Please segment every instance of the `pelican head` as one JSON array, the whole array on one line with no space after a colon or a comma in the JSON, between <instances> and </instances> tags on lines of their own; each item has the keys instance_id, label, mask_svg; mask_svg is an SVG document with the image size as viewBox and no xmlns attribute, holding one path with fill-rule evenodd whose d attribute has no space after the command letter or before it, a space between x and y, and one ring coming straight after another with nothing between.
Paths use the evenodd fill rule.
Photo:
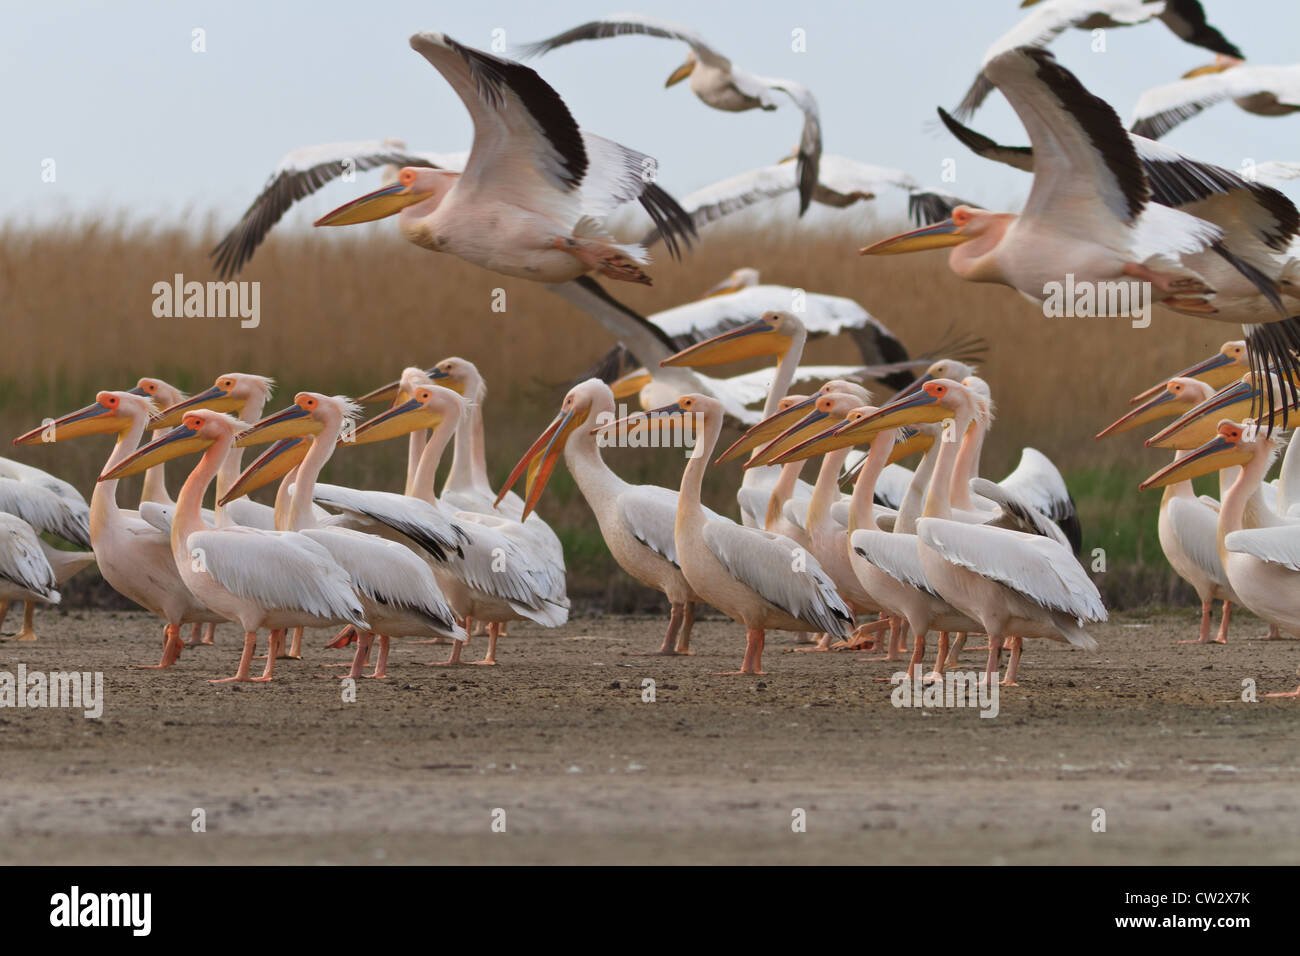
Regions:
<instances>
[{"instance_id":1,"label":"pelican head","mask_svg":"<svg viewBox=\"0 0 1300 956\"><path fill-rule=\"evenodd\" d=\"M1165 383L1164 387L1144 403L1134 408L1098 433L1095 438L1099 439L1128 431L1139 426L1175 415L1181 415L1212 396L1214 390L1204 382L1192 378L1176 377Z\"/></svg>"},{"instance_id":2,"label":"pelican head","mask_svg":"<svg viewBox=\"0 0 1300 956\"><path fill-rule=\"evenodd\" d=\"M1210 63L1193 69L1183 74L1181 79L1190 79L1200 76L1218 74L1242 64L1243 60L1221 53L1216 55L1214 60Z\"/></svg>"},{"instance_id":3,"label":"pelican head","mask_svg":"<svg viewBox=\"0 0 1300 956\"><path fill-rule=\"evenodd\" d=\"M439 362L427 371L428 378L435 384L454 391L471 402L480 402L485 396L485 388L483 380L476 366L468 360L453 356Z\"/></svg>"},{"instance_id":4,"label":"pelican head","mask_svg":"<svg viewBox=\"0 0 1300 956\"><path fill-rule=\"evenodd\" d=\"M950 217L940 222L878 241L859 250L860 255L893 255L954 246L949 258L950 269L960 277L972 281L1007 283L994 254L999 243L1016 218L1013 214L993 212L962 204L954 208Z\"/></svg>"},{"instance_id":5,"label":"pelican head","mask_svg":"<svg viewBox=\"0 0 1300 956\"><path fill-rule=\"evenodd\" d=\"M409 399L413 393L415 388L430 382L428 370L411 366L404 369L398 379L361 396L356 400L360 404L384 403L399 404Z\"/></svg>"},{"instance_id":6,"label":"pelican head","mask_svg":"<svg viewBox=\"0 0 1300 956\"><path fill-rule=\"evenodd\" d=\"M301 463L311 448L314 438L304 436L279 439L249 465L239 476L219 502L223 506L285 476Z\"/></svg>"},{"instance_id":7,"label":"pelican head","mask_svg":"<svg viewBox=\"0 0 1300 956\"><path fill-rule=\"evenodd\" d=\"M1173 378L1196 379L1207 384L1213 391L1235 381L1249 369L1249 357L1245 340L1236 340L1225 342L1215 354L1180 371ZM1133 405L1146 401L1159 393L1168 380L1151 387L1131 399L1129 404Z\"/></svg>"},{"instance_id":8,"label":"pelican head","mask_svg":"<svg viewBox=\"0 0 1300 956\"><path fill-rule=\"evenodd\" d=\"M220 412L240 412L249 401L265 402L270 395L274 385L274 380L263 376L237 372L220 375L211 387L164 409L151 424L154 429L174 428L188 411L203 409Z\"/></svg>"},{"instance_id":9,"label":"pelican head","mask_svg":"<svg viewBox=\"0 0 1300 956\"><path fill-rule=\"evenodd\" d=\"M665 88L669 88L690 76L698 63L698 59L693 49L687 52L686 60L677 68L671 73L665 83Z\"/></svg>"},{"instance_id":10,"label":"pelican head","mask_svg":"<svg viewBox=\"0 0 1300 956\"><path fill-rule=\"evenodd\" d=\"M430 385L416 387L411 398L375 416L356 428L351 444L363 444L403 436L419 429L436 428L445 420L458 421L464 404L458 394L448 389Z\"/></svg>"},{"instance_id":11,"label":"pelican head","mask_svg":"<svg viewBox=\"0 0 1300 956\"><path fill-rule=\"evenodd\" d=\"M859 423L860 427L874 426L878 429L925 423L940 423L955 416L958 411L967 410L973 417L978 411L976 400L971 390L958 382L948 379L938 379L924 383L915 393L893 400Z\"/></svg>"},{"instance_id":12,"label":"pelican head","mask_svg":"<svg viewBox=\"0 0 1300 956\"><path fill-rule=\"evenodd\" d=\"M1140 490L1161 487L1230 467L1246 464L1254 457L1259 441L1269 441L1268 436L1262 432L1252 435L1246 424L1224 419L1218 423L1215 433L1208 441L1180 456L1140 484Z\"/></svg>"},{"instance_id":13,"label":"pelican head","mask_svg":"<svg viewBox=\"0 0 1300 956\"><path fill-rule=\"evenodd\" d=\"M623 418L598 424L590 430L590 434L597 435L612 429L622 429L628 432L638 428L662 429L674 422L680 422L681 431L698 433L711 423L716 423L719 428L725 416L724 406L717 399L698 393L686 393L674 401L642 412L637 412Z\"/></svg>"},{"instance_id":14,"label":"pelican head","mask_svg":"<svg viewBox=\"0 0 1300 956\"><path fill-rule=\"evenodd\" d=\"M235 443L237 447L247 447L275 442L287 438L316 436L328 427L338 431L345 420L354 422L360 407L344 396L330 396L314 392L304 391L297 394L292 405L255 423L240 435Z\"/></svg>"},{"instance_id":15,"label":"pelican head","mask_svg":"<svg viewBox=\"0 0 1300 956\"><path fill-rule=\"evenodd\" d=\"M915 392L928 382L938 379L944 378L956 381L962 381L974 375L977 369L964 362L953 359L941 359L934 362L919 376L911 383L897 393L892 400L902 398Z\"/></svg>"},{"instance_id":16,"label":"pelican head","mask_svg":"<svg viewBox=\"0 0 1300 956\"><path fill-rule=\"evenodd\" d=\"M351 201L320 218L313 224L318 227L350 225L373 221L408 211L418 219L434 211L458 179L459 173L427 167L403 167L398 174L397 181Z\"/></svg>"},{"instance_id":17,"label":"pelican head","mask_svg":"<svg viewBox=\"0 0 1300 956\"><path fill-rule=\"evenodd\" d=\"M804 439L773 459L773 464L783 464L822 455L874 439L880 432L873 429L869 434L854 433L851 427L877 411L877 407L872 405L857 405L832 421L830 425L819 433ZM892 434L888 440L893 441Z\"/></svg>"},{"instance_id":18,"label":"pelican head","mask_svg":"<svg viewBox=\"0 0 1300 956\"><path fill-rule=\"evenodd\" d=\"M745 464L746 468L757 467L811 456L784 457L789 453L845 421L849 413L863 404L861 395L845 392L831 392L815 396L811 409L799 420L791 425L760 450Z\"/></svg>"},{"instance_id":19,"label":"pelican head","mask_svg":"<svg viewBox=\"0 0 1300 956\"><path fill-rule=\"evenodd\" d=\"M758 269L751 267L742 267L733 271L724 279L707 290L697 298L702 299L734 293L758 285L760 280L760 274Z\"/></svg>"},{"instance_id":20,"label":"pelican head","mask_svg":"<svg viewBox=\"0 0 1300 956\"><path fill-rule=\"evenodd\" d=\"M1253 404L1264 395L1258 375L1249 372L1237 382L1226 386L1204 400L1145 442L1147 446L1183 450L1194 448L1208 440L1215 434L1214 423L1224 418L1239 421L1251 413ZM1285 404L1281 386L1273 374L1268 372L1267 378L1273 392L1274 407L1280 411Z\"/></svg>"},{"instance_id":21,"label":"pelican head","mask_svg":"<svg viewBox=\"0 0 1300 956\"><path fill-rule=\"evenodd\" d=\"M148 397L136 394L132 391L102 391L97 394L95 402L76 411L63 416L13 439L14 445L34 445L56 442L92 434L124 434L136 420L147 422L156 409Z\"/></svg>"},{"instance_id":22,"label":"pelican head","mask_svg":"<svg viewBox=\"0 0 1300 956\"><path fill-rule=\"evenodd\" d=\"M802 322L792 313L774 310L765 313L761 318L721 333L687 348L661 361L660 366L701 368L715 366L758 356L784 356L795 343L807 336Z\"/></svg>"},{"instance_id":23,"label":"pelican head","mask_svg":"<svg viewBox=\"0 0 1300 956\"><path fill-rule=\"evenodd\" d=\"M148 397L157 408L167 408L184 400L187 396L180 389L161 379L150 377L142 377L130 391L134 394Z\"/></svg>"},{"instance_id":24,"label":"pelican head","mask_svg":"<svg viewBox=\"0 0 1300 956\"><path fill-rule=\"evenodd\" d=\"M773 415L751 427L734 443L720 454L715 460L714 464L720 464L752 451L768 443L805 415L815 402L817 396L787 395L778 402L777 410Z\"/></svg>"},{"instance_id":25,"label":"pelican head","mask_svg":"<svg viewBox=\"0 0 1300 956\"><path fill-rule=\"evenodd\" d=\"M140 448L112 469L100 475L99 481L119 479L140 473L154 466L185 455L204 451L217 444L227 448L246 425L224 413L206 408L185 411L179 424L154 441Z\"/></svg>"},{"instance_id":26,"label":"pelican head","mask_svg":"<svg viewBox=\"0 0 1300 956\"><path fill-rule=\"evenodd\" d=\"M567 393L557 416L529 448L514 467L498 494L494 504L498 504L526 470L525 503L521 520L527 518L538 502L571 435L590 419L594 409L599 416L613 417L614 396L610 388L598 379L593 378L580 383Z\"/></svg>"}]
</instances>

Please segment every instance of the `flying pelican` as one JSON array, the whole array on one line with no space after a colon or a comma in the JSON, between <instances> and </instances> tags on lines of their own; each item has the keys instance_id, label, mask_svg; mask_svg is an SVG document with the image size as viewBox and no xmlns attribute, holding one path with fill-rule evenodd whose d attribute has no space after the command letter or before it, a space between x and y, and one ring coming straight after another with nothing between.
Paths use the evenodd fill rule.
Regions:
<instances>
[{"instance_id":1,"label":"flying pelican","mask_svg":"<svg viewBox=\"0 0 1300 956\"><path fill-rule=\"evenodd\" d=\"M1199 0L1044 0L1023 0L1021 7L1036 6L1027 16L996 41L985 53L982 72L978 75L957 109L959 117L968 118L982 104L997 82L989 74L990 62L1002 53L1020 47L1042 47L1070 28L1094 30L1136 25L1158 18L1178 37L1188 43L1234 58L1242 58L1242 52L1209 23Z\"/></svg>"},{"instance_id":2,"label":"flying pelican","mask_svg":"<svg viewBox=\"0 0 1300 956\"><path fill-rule=\"evenodd\" d=\"M746 653L738 674L762 674L762 655L766 629L823 632L840 639L846 638L853 621L851 612L813 556L780 535L709 516L701 502L703 476L723 426L724 408L715 398L692 393L669 405L595 428L628 427L634 422L662 428L666 422L690 420L694 444L682 477L673 535L681 569L692 589L706 602L746 627Z\"/></svg>"},{"instance_id":3,"label":"flying pelican","mask_svg":"<svg viewBox=\"0 0 1300 956\"><path fill-rule=\"evenodd\" d=\"M296 394L293 405L261 420L237 438L243 447L288 438L312 436L311 446L283 484L293 483L288 509L278 530L297 531L324 546L337 563L347 571L369 627L361 636L349 677L359 677L373 637L379 637L379 654L371 678L385 678L391 636L441 636L462 642L466 634L447 603L428 564L407 547L384 538L341 526L337 520L320 524L312 513L312 495L320 472L333 453L346 422L354 421L360 408L344 397L304 391ZM227 493L227 498L238 497L266 464L275 460L274 448L250 465Z\"/></svg>"},{"instance_id":4,"label":"flying pelican","mask_svg":"<svg viewBox=\"0 0 1300 956\"><path fill-rule=\"evenodd\" d=\"M84 498L71 484L40 469L13 460L0 458L0 512L17 517L31 528L45 560L53 569L55 585L60 585L94 561L91 551L66 551L53 547L40 537L40 532L49 533L86 548L90 547L89 510ZM38 640L33 625L37 598L29 596L24 599L23 622L12 640L25 642ZM7 614L10 600L0 597L0 624ZM58 603L57 595L51 603Z\"/></svg>"},{"instance_id":5,"label":"flying pelican","mask_svg":"<svg viewBox=\"0 0 1300 956\"><path fill-rule=\"evenodd\" d=\"M1185 313L1215 315L1214 289L1200 272L1214 270L1223 258L1213 245L1223 238L1223 228L1185 213L1150 203L1150 182L1140 163L1133 143L1109 105L1091 94L1046 51L1026 47L1000 54L987 64L986 73L1000 87L1026 126L1034 151L1034 183L1021 216L958 207L946 221L872 244L861 251L865 254L887 254L954 245L948 265L963 279L1008 284L1033 301L1044 302L1069 273L1076 285L1138 280L1152 284L1155 300ZM1292 350L1300 341L1298 324L1276 312L1250 315L1247 338L1261 366L1265 357L1283 369L1300 366ZM1226 310L1219 318L1234 321Z\"/></svg>"},{"instance_id":6,"label":"flying pelican","mask_svg":"<svg viewBox=\"0 0 1300 956\"><path fill-rule=\"evenodd\" d=\"M353 445L408 435L412 429L434 428L422 455L410 496L317 484L315 500L369 523L366 530L382 524L400 539L428 554L439 586L459 617L489 622L489 649L481 664L493 665L502 623L527 618L546 627L559 627L567 620L569 607L563 570L520 522L501 517L451 510L439 502L434 485L440 457L463 419L468 418L462 398L450 388L418 387L410 399L378 415L356 429ZM459 664L462 642L455 642L446 664Z\"/></svg>"},{"instance_id":7,"label":"flying pelican","mask_svg":"<svg viewBox=\"0 0 1300 956\"><path fill-rule=\"evenodd\" d=\"M927 581L953 607L979 623L990 639L986 678L991 681L997 673L1001 649L1007 637L1014 637L1012 661L1003 684L1014 685L1021 641L1024 637L1044 637L1092 650L1097 644L1082 625L1106 620L1106 612L1097 589L1066 544L1054 538L954 519L949 495L959 447L956 442L942 442L927 492L923 516L917 523L918 550ZM956 381L941 379L926 383L918 392L884 407L859 423L880 428L953 418L956 433L965 435L979 409L973 391Z\"/></svg>"},{"instance_id":8,"label":"flying pelican","mask_svg":"<svg viewBox=\"0 0 1300 956\"><path fill-rule=\"evenodd\" d=\"M1240 466L1236 479L1224 495L1217 520L1217 547L1227 578L1242 603L1259 616L1293 632L1300 630L1300 577L1300 529L1292 525L1248 529L1244 523L1246 509L1271 464L1277 445L1271 425L1256 427L1224 420L1219 423L1215 437L1151 476L1140 485L1143 490L1185 480L1217 470ZM1300 698L1299 688L1292 692L1272 693L1268 697Z\"/></svg>"},{"instance_id":9,"label":"flying pelican","mask_svg":"<svg viewBox=\"0 0 1300 956\"><path fill-rule=\"evenodd\" d=\"M690 46L686 61L668 77L665 86L670 87L689 77L691 91L708 106L725 112L742 112L754 109L773 110L778 106L777 92L785 94L804 115L804 124L797 152L798 164L797 173L801 216L813 200L818 182L822 148L820 118L816 99L808 88L796 81L758 76L741 69L706 43L702 37L688 28L630 13L591 21L524 47L525 57L537 56L578 41L628 35L643 35L680 41Z\"/></svg>"},{"instance_id":10,"label":"flying pelican","mask_svg":"<svg viewBox=\"0 0 1300 956\"><path fill-rule=\"evenodd\" d=\"M402 167L441 169L456 172L463 171L469 153L440 153L409 151L402 140L391 139L333 143L297 148L282 157L271 174L266 185L234 227L223 238L210 254L219 275L226 280L239 273L271 230L296 202L303 200L339 177L348 177L381 167L385 186L393 186Z\"/></svg>"},{"instance_id":11,"label":"flying pelican","mask_svg":"<svg viewBox=\"0 0 1300 956\"><path fill-rule=\"evenodd\" d=\"M1240 59L1219 56L1214 64L1191 71L1178 81L1153 88L1143 93L1134 108L1130 126L1134 133L1157 140L1183 122L1215 104L1230 99L1242 110L1259 116L1281 116L1300 111L1300 64L1281 66L1245 64Z\"/></svg>"},{"instance_id":12,"label":"flying pelican","mask_svg":"<svg viewBox=\"0 0 1300 956\"><path fill-rule=\"evenodd\" d=\"M663 593L670 603L670 618L664 640L655 655L689 654L695 603L700 600L681 571L674 536L678 494L654 485L633 485L620 478L602 459L600 439L584 424L615 420L615 398L607 385L597 379L590 379L569 390L557 416L519 460L497 498L503 500L509 488L528 471L524 512L529 514L541 496L561 455L596 519L609 551L621 568L638 581ZM704 509L710 520L726 521L711 511Z\"/></svg>"},{"instance_id":13,"label":"flying pelican","mask_svg":"<svg viewBox=\"0 0 1300 956\"><path fill-rule=\"evenodd\" d=\"M1226 643L1232 603L1236 600L1217 552L1216 533L1218 509L1196 497L1190 479L1166 484L1161 500L1158 522L1158 538L1166 559L1177 574L1192 586L1201 602L1201 622L1196 640L1183 640L1178 643ZM1097 438L1118 434L1152 421L1189 410L1210 397L1214 391L1205 382L1190 378L1176 377L1166 382L1162 391L1098 433ZM1222 601L1223 611L1218 636L1210 638L1214 600ZM1190 453L1182 449L1175 451L1175 462Z\"/></svg>"},{"instance_id":14,"label":"flying pelican","mask_svg":"<svg viewBox=\"0 0 1300 956\"><path fill-rule=\"evenodd\" d=\"M398 214L403 238L431 251L450 253L491 271L546 283L563 283L593 271L612 279L650 284L650 278L641 267L648 259L642 246L618 244L604 232L601 220L622 203L637 199L659 229L672 255L694 234L688 215L654 181L655 161L650 157L579 129L563 100L535 71L519 63L468 47L438 33L417 33L409 43L444 76L469 111L475 127L474 142L463 172L408 166L401 168L397 182L355 200L317 220L316 226L356 224Z\"/></svg>"},{"instance_id":15,"label":"flying pelican","mask_svg":"<svg viewBox=\"0 0 1300 956\"><path fill-rule=\"evenodd\" d=\"M183 624L204 624L227 620L193 595L181 577L173 558L168 533L141 517L138 511L123 510L117 503L117 480L98 481L93 491L89 509L90 542L101 574L113 589L164 620L164 645L158 669L170 668L184 648L179 632ZM45 444L47 437L57 442L86 435L113 434L116 440L103 470L112 471L136 451L155 410L151 397L131 391L99 391L94 403L54 420L52 429L41 426L13 440L20 445Z\"/></svg>"},{"instance_id":16,"label":"flying pelican","mask_svg":"<svg viewBox=\"0 0 1300 956\"><path fill-rule=\"evenodd\" d=\"M369 630L362 606L353 592L351 576L320 543L300 533L236 526L209 528L202 519L200 505L244 424L220 412L202 408L184 411L181 423L167 434L132 453L100 476L101 483L138 473L153 464L202 450L202 457L182 486L170 527L170 543L173 560L182 580L196 598L226 619L239 622L246 635L237 674L211 683L271 681L278 652L276 633L296 626L326 626L346 621L364 631ZM273 633L263 675L249 676L258 633L264 627Z\"/></svg>"}]
</instances>

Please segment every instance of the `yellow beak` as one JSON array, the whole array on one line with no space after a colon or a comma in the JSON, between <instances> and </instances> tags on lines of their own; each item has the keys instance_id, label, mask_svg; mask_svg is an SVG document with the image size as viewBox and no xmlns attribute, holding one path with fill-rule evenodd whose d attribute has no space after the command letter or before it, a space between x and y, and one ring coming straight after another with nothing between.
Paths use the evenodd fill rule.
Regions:
<instances>
[{"instance_id":1,"label":"yellow beak","mask_svg":"<svg viewBox=\"0 0 1300 956\"><path fill-rule=\"evenodd\" d=\"M793 344L790 337L776 331L767 322L757 320L743 326L721 333L709 339L691 346L661 361L660 366L701 368L715 366L753 357L766 355L783 356Z\"/></svg>"},{"instance_id":2,"label":"yellow beak","mask_svg":"<svg viewBox=\"0 0 1300 956\"><path fill-rule=\"evenodd\" d=\"M1158 393L1173 378L1194 378L1205 383L1216 390L1240 378L1247 366L1235 356L1231 356L1222 351L1189 367L1165 380L1152 386L1130 400L1129 404L1133 405L1147 400ZM1226 343L1225 348L1239 343Z\"/></svg>"},{"instance_id":3,"label":"yellow beak","mask_svg":"<svg viewBox=\"0 0 1300 956\"><path fill-rule=\"evenodd\" d=\"M361 444L386 440L408 434L419 429L436 427L442 421L442 415L429 409L423 404L412 398L399 405L393 407L357 427L353 444Z\"/></svg>"},{"instance_id":4,"label":"yellow beak","mask_svg":"<svg viewBox=\"0 0 1300 956\"><path fill-rule=\"evenodd\" d=\"M315 222L315 226L338 226L356 224L377 220L397 214L404 208L423 201L434 194L430 192L412 192L410 187L395 183L358 198L330 212Z\"/></svg>"},{"instance_id":5,"label":"yellow beak","mask_svg":"<svg viewBox=\"0 0 1300 956\"><path fill-rule=\"evenodd\" d=\"M1163 468L1140 484L1140 490L1162 487L1230 467L1244 464L1251 459L1253 453L1240 447L1236 442L1230 441L1217 432L1212 438L1189 453Z\"/></svg>"},{"instance_id":6,"label":"yellow beak","mask_svg":"<svg viewBox=\"0 0 1300 956\"><path fill-rule=\"evenodd\" d=\"M1192 449L1212 439L1217 432L1217 423L1225 418L1238 421L1249 414L1255 389L1248 381L1239 381L1224 388L1189 411L1145 442L1146 446L1171 449Z\"/></svg>"},{"instance_id":7,"label":"yellow beak","mask_svg":"<svg viewBox=\"0 0 1300 956\"><path fill-rule=\"evenodd\" d=\"M950 218L940 222L878 241L859 250L860 255L889 255L915 252L958 245L968 241L971 237L961 232L961 228Z\"/></svg>"},{"instance_id":8,"label":"yellow beak","mask_svg":"<svg viewBox=\"0 0 1300 956\"><path fill-rule=\"evenodd\" d=\"M305 458L312 445L313 438L307 437L289 437L278 440L246 468L219 503L223 506L285 476Z\"/></svg>"},{"instance_id":9,"label":"yellow beak","mask_svg":"<svg viewBox=\"0 0 1300 956\"><path fill-rule=\"evenodd\" d=\"M295 404L279 412L263 419L241 433L235 441L236 447L249 447L277 441L286 438L313 436L323 431L323 423L311 416L308 411Z\"/></svg>"},{"instance_id":10,"label":"yellow beak","mask_svg":"<svg viewBox=\"0 0 1300 956\"><path fill-rule=\"evenodd\" d=\"M165 409L151 420L150 427L156 430L178 426L187 412L199 409L209 409L225 413L238 412L244 407L245 400L233 397L225 390L214 385L203 391Z\"/></svg>"},{"instance_id":11,"label":"yellow beak","mask_svg":"<svg viewBox=\"0 0 1300 956\"><path fill-rule=\"evenodd\" d=\"M672 72L665 83L665 88L670 88L690 76L694 69L696 63L692 60L688 60Z\"/></svg>"},{"instance_id":12,"label":"yellow beak","mask_svg":"<svg viewBox=\"0 0 1300 956\"><path fill-rule=\"evenodd\" d=\"M714 464L718 465L743 455L772 441L794 423L801 419L815 403L816 396L794 404L753 426L734 443L715 459Z\"/></svg>"},{"instance_id":13,"label":"yellow beak","mask_svg":"<svg viewBox=\"0 0 1300 956\"><path fill-rule=\"evenodd\" d=\"M158 439L142 447L118 464L115 468L99 477L100 481L123 478L140 473L154 466L179 457L205 450L213 444L213 439L200 436L184 425L179 425Z\"/></svg>"},{"instance_id":14,"label":"yellow beak","mask_svg":"<svg viewBox=\"0 0 1300 956\"><path fill-rule=\"evenodd\" d=\"M779 435L746 462L745 468L759 467L789 460L800 460L808 455L801 455L787 459L785 456L804 444L810 439L820 437L827 431L832 429L845 421L845 416L815 408Z\"/></svg>"},{"instance_id":15,"label":"yellow beak","mask_svg":"<svg viewBox=\"0 0 1300 956\"><path fill-rule=\"evenodd\" d=\"M1179 401L1173 392L1163 389L1143 404L1135 408L1100 431L1094 438L1099 439L1131 430L1139 426L1177 414L1187 410L1191 403L1186 400Z\"/></svg>"},{"instance_id":16,"label":"yellow beak","mask_svg":"<svg viewBox=\"0 0 1300 956\"><path fill-rule=\"evenodd\" d=\"M587 419L589 413L585 410L580 415L571 410L559 415L538 438L515 466L500 490L494 504L498 504L526 469L525 502L522 519L526 519L536 506L563 452L569 438Z\"/></svg>"},{"instance_id":17,"label":"yellow beak","mask_svg":"<svg viewBox=\"0 0 1300 956\"><path fill-rule=\"evenodd\" d=\"M638 395L642 389L651 383L652 379L650 374L646 369L642 368L629 373L615 380L610 387L616 400L620 400Z\"/></svg>"},{"instance_id":18,"label":"yellow beak","mask_svg":"<svg viewBox=\"0 0 1300 956\"><path fill-rule=\"evenodd\" d=\"M113 411L96 402L77 411L61 417L50 424L36 428L12 440L14 445L32 445L55 442L91 434L121 433L131 425L129 419L115 415Z\"/></svg>"},{"instance_id":19,"label":"yellow beak","mask_svg":"<svg viewBox=\"0 0 1300 956\"><path fill-rule=\"evenodd\" d=\"M940 404L938 400L927 391L921 390L885 406L857 422L858 427L879 429L925 423L938 423L955 416L954 411Z\"/></svg>"}]
</instances>

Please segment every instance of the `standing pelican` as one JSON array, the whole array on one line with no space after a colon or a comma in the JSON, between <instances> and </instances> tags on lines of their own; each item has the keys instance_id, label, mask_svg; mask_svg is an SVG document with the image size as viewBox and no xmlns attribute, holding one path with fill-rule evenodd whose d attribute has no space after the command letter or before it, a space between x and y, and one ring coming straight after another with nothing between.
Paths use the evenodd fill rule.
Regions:
<instances>
[{"instance_id":1,"label":"standing pelican","mask_svg":"<svg viewBox=\"0 0 1300 956\"><path fill-rule=\"evenodd\" d=\"M703 477L723 426L724 410L720 402L705 395L685 395L672 404L610 424L624 428L633 420L656 428L671 420L693 422L693 449L683 473L674 528L674 539L681 569L692 589L706 602L746 627L746 653L738 674L762 674L762 653L767 629L825 632L839 639L847 638L853 615L835 590L835 585L813 558L786 537L710 517L701 503Z\"/></svg>"},{"instance_id":2,"label":"standing pelican","mask_svg":"<svg viewBox=\"0 0 1300 956\"><path fill-rule=\"evenodd\" d=\"M317 220L316 226L356 224L398 214L402 237L428 250L449 253L491 271L546 283L563 283L593 271L612 279L650 284L645 250L639 245L619 245L605 232L601 220L623 203L638 200L659 229L671 254L677 255L680 241L689 242L694 230L687 215L654 180L655 161L650 157L579 129L562 98L532 68L461 44L444 35L426 32L413 35L409 44L442 74L466 106L474 123L474 142L463 172L409 166L401 169L397 182L353 201Z\"/></svg>"},{"instance_id":3,"label":"standing pelican","mask_svg":"<svg viewBox=\"0 0 1300 956\"><path fill-rule=\"evenodd\" d=\"M20 600L30 606L35 602L58 604L61 599L54 571L46 557L41 541L30 525L13 515L0 512L0 600L6 608L11 601ZM24 632L20 632L15 640L34 640L36 635L26 636L31 621L25 620Z\"/></svg>"},{"instance_id":4,"label":"standing pelican","mask_svg":"<svg viewBox=\"0 0 1300 956\"><path fill-rule=\"evenodd\" d=\"M685 62L668 77L665 86L670 87L689 77L691 91L708 106L726 112L742 112L754 109L775 110L778 104L773 94L778 92L786 94L804 115L804 124L797 152L798 164L797 174L801 216L813 200L818 182L822 149L820 117L816 100L808 88L794 81L757 76L740 69L690 29L637 15L620 15L589 22L525 47L525 56L540 55L577 41L635 34L675 40L686 43L690 48Z\"/></svg>"},{"instance_id":5,"label":"standing pelican","mask_svg":"<svg viewBox=\"0 0 1300 956\"><path fill-rule=\"evenodd\" d=\"M324 626L345 621L368 631L363 608L353 592L351 577L321 544L301 534L237 526L208 528L199 512L202 498L222 467L243 424L225 414L205 408L185 411L179 426L130 455L100 476L101 483L137 473L154 464L201 450L204 454L182 487L171 523L170 542L173 561L187 587L205 606L244 627L245 643L236 675L211 682L271 681L278 652L276 633L297 626ZM259 678L249 676L258 633L263 627L273 632L265 670Z\"/></svg>"},{"instance_id":6,"label":"standing pelican","mask_svg":"<svg viewBox=\"0 0 1300 956\"><path fill-rule=\"evenodd\" d=\"M621 568L640 582L663 593L670 603L670 618L664 640L655 655L690 655L690 638L694 617L694 605L699 599L681 570L673 531L679 495L656 485L632 485L620 478L602 459L599 438L586 424L612 421L615 416L615 399L609 387L597 379L589 379L569 391L556 418L525 453L511 473L497 499L501 500L526 469L529 475L523 512L529 515L542 494L561 454L593 513L609 551ZM726 520L705 508L710 519Z\"/></svg>"}]
</instances>

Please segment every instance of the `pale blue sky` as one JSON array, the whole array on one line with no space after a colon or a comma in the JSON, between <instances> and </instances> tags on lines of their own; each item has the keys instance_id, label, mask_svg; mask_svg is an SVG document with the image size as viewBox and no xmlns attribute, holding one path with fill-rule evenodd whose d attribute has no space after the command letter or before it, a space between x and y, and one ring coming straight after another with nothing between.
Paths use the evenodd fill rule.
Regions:
<instances>
[{"instance_id":1,"label":"pale blue sky","mask_svg":"<svg viewBox=\"0 0 1300 956\"><path fill-rule=\"evenodd\" d=\"M466 113L445 82L406 43L415 30L437 29L473 46L487 47L499 27L512 47L621 9L625 0L567 0L563 3L291 0L124 0L120 2L7 2L0 52L5 140L0 152L0 220L24 222L78 214L118 213L167 223L202 222L210 211L222 226L233 221L262 186L275 161L292 146L398 135L412 148L445 151L467 148L472 130ZM909 171L924 184L938 185L941 160L958 157L958 181L945 187L982 205L1012 206L1028 187L1028 177L970 157L933 123L935 105L954 106L969 83L987 45L1022 16L1015 0L824 0L724 3L707 0L648 0L636 10L693 27L747 70L804 81L820 98L827 151ZM666 91L662 82L683 57L683 45L633 36L573 45L533 63L568 102L580 125L658 157L662 183L678 197L711 181L781 158L796 142L801 121L796 110L728 115L707 109L683 85ZM1126 117L1140 92L1209 60L1211 54L1179 42L1162 24L1109 31L1106 53L1092 53L1088 33L1072 30L1052 44L1060 59ZM1196 156L1235 168L1245 160L1300 159L1300 117L1263 120L1224 104L1176 129L1166 141ZM1292 63L1300 34L1300 4L1287 0L1204 0L1211 19L1257 63ZM976 117L975 127L1006 142L1025 142L1014 115L996 93ZM297 215L298 224L370 187L334 184ZM791 30L806 30L807 53L791 51ZM205 29L207 52L191 52L191 30ZM56 160L57 182L41 183L41 162Z\"/></svg>"}]
</instances>

